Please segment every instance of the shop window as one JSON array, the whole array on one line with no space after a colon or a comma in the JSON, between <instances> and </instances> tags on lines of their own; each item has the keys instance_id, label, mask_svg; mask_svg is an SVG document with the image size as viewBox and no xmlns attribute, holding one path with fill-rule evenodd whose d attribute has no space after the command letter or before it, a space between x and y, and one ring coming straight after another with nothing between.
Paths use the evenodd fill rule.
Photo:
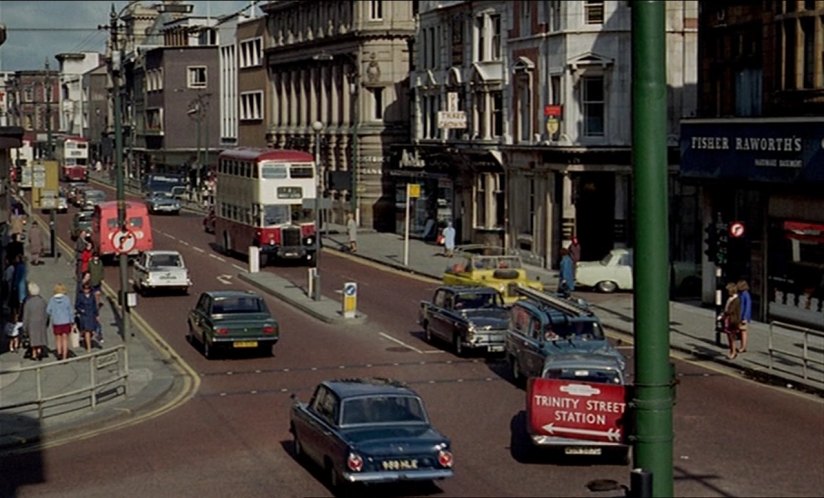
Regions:
<instances>
[{"instance_id":1,"label":"shop window","mask_svg":"<svg viewBox=\"0 0 824 498\"><path fill-rule=\"evenodd\" d=\"M769 244L770 246L768 268L769 284L767 300L769 304L768 309L771 319L817 326L820 322L824 304L824 224L806 222L799 220L776 220L771 223Z\"/></svg>"}]
</instances>

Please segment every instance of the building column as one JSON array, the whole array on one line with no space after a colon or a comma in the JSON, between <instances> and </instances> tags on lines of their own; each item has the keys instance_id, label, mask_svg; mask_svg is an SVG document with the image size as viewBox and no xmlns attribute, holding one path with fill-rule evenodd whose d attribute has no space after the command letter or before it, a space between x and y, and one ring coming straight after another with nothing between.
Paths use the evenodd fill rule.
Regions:
<instances>
[{"instance_id":1,"label":"building column","mask_svg":"<svg viewBox=\"0 0 824 498\"><path fill-rule=\"evenodd\" d=\"M628 240L626 229L626 221L628 216L629 200L629 186L630 176L625 174L615 173L615 195L613 232L614 248L626 248Z\"/></svg>"},{"instance_id":2,"label":"building column","mask_svg":"<svg viewBox=\"0 0 824 498\"><path fill-rule=\"evenodd\" d=\"M339 93L341 87L339 79L339 70L337 66L330 66L328 73L329 97L329 110L330 118L329 126L339 127L341 125L340 106L340 97Z\"/></svg>"},{"instance_id":3,"label":"building column","mask_svg":"<svg viewBox=\"0 0 824 498\"><path fill-rule=\"evenodd\" d=\"M568 247L574 234L576 219L576 211L575 206L572 202L573 184L570 173L566 172L562 174L562 231L561 238L562 240L561 247Z\"/></svg>"},{"instance_id":4,"label":"building column","mask_svg":"<svg viewBox=\"0 0 824 498\"><path fill-rule=\"evenodd\" d=\"M318 67L312 67L305 71L308 77L309 91L308 97L309 105L309 116L308 125L312 125L316 121L320 121L319 111L320 91L320 72Z\"/></svg>"},{"instance_id":5,"label":"building column","mask_svg":"<svg viewBox=\"0 0 824 498\"><path fill-rule=\"evenodd\" d=\"M331 119L331 115L329 107L329 88L327 82L328 82L329 66L323 64L318 71L318 93L319 119L324 125L327 128L332 125Z\"/></svg>"},{"instance_id":6,"label":"building column","mask_svg":"<svg viewBox=\"0 0 824 498\"><path fill-rule=\"evenodd\" d=\"M343 105L342 114L342 119L341 124L343 127L348 129L352 124L352 96L349 90L350 81L350 77L346 74L342 67L341 72L341 97Z\"/></svg>"}]
</instances>

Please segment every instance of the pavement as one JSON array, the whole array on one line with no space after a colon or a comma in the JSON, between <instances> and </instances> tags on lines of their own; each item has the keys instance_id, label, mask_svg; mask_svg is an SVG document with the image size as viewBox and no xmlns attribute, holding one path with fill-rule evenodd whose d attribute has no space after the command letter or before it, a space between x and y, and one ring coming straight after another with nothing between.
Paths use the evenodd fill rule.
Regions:
<instances>
[{"instance_id":1,"label":"pavement","mask_svg":"<svg viewBox=\"0 0 824 498\"><path fill-rule=\"evenodd\" d=\"M126 351L128 368L124 389L101 388L96 394L96 406L92 406L88 396L75 396L45 410L45 417L38 420L36 406L14 407L37 392L37 376L30 367L42 365L40 388L45 395L88 387L90 361L58 362L53 355L40 362L24 358L22 354L9 352L4 337L0 347L0 454L26 451L136 423L174 408L194 395L199 385L199 377L136 313L132 313L131 332L124 337L113 287L104 284L106 303L101 311L105 343L90 353L81 348L73 350L79 360L100 351ZM772 347L791 354L776 353L770 358L770 324L756 322L750 324L749 350L731 361L726 358L726 346L715 344L714 310L685 303L670 302L670 345L672 354L735 370L754 379L824 396L824 367L810 363L805 370L803 362L794 355L803 355L803 335L777 330L773 335ZM343 226L327 225L323 240L324 251L335 251L408 273L439 280L449 261L439 246L414 238L406 241L396 234L364 230L358 231L358 251L350 254L346 248L346 231ZM314 317L329 323L359 324L369 320L367 315L358 312L350 319L341 314L340 295L336 292L314 300L300 287L268 270L263 272L239 272L239 278ZM592 305L610 335L625 342L634 340L633 302L624 295L614 295ZM55 284L62 281L74 289L73 249L61 243L58 247L59 258L45 258L43 265L29 266L30 278L41 286L43 297L48 299ZM557 271L526 265L529 277L544 282L545 288L554 290L557 285ZM824 359L824 339L809 338L807 346L809 354L820 362ZM46 228L48 223L38 213L34 218ZM202 210L190 204L187 209Z\"/></svg>"}]
</instances>

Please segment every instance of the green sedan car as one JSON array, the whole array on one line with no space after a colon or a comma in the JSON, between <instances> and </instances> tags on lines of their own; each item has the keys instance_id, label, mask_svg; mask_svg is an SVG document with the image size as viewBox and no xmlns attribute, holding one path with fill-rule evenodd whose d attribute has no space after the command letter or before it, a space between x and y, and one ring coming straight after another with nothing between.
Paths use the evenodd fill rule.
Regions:
<instances>
[{"instance_id":1,"label":"green sedan car","mask_svg":"<svg viewBox=\"0 0 824 498\"><path fill-rule=\"evenodd\" d=\"M188 313L188 339L201 345L205 357L211 360L220 349L224 351L256 349L266 354L273 354L273 349L279 338L279 325L269 311L263 298L252 291L222 290L204 292L199 296L196 306Z\"/></svg>"}]
</instances>

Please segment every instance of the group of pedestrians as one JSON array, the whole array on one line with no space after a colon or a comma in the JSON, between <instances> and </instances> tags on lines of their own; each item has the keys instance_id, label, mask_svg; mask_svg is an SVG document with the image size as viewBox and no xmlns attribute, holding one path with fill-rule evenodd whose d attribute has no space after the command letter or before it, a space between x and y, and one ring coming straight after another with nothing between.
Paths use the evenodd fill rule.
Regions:
<instances>
[{"instance_id":1,"label":"group of pedestrians","mask_svg":"<svg viewBox=\"0 0 824 498\"><path fill-rule=\"evenodd\" d=\"M723 324L724 331L727 335L729 349L727 359L735 359L739 353L746 353L748 342L748 325L751 320L752 312L752 302L748 282L744 279L737 282L729 282L726 287L728 297L723 312L719 318Z\"/></svg>"},{"instance_id":2,"label":"group of pedestrians","mask_svg":"<svg viewBox=\"0 0 824 498\"><path fill-rule=\"evenodd\" d=\"M98 255L93 253L93 248L87 234L81 234L84 244L83 251L77 254L77 287L76 296L73 304L65 284L60 282L54 286L53 295L47 300L41 294L41 287L30 278L27 265L41 265L44 240L42 230L34 223L28 232L29 253L28 264L23 245L25 221L20 222L24 215L12 212L10 239L6 243L6 265L3 272L3 295L6 300L4 304L8 310L6 331L10 352L24 352L33 360L39 361L48 356L48 331L50 326L54 337L55 353L58 360L64 360L72 355L71 348L79 346L79 337L83 336L86 352L91 351L94 338L99 344L103 343L99 314L99 310L102 305L100 292L103 278L103 264ZM77 333L77 341L70 340L72 333Z\"/></svg>"}]
</instances>

